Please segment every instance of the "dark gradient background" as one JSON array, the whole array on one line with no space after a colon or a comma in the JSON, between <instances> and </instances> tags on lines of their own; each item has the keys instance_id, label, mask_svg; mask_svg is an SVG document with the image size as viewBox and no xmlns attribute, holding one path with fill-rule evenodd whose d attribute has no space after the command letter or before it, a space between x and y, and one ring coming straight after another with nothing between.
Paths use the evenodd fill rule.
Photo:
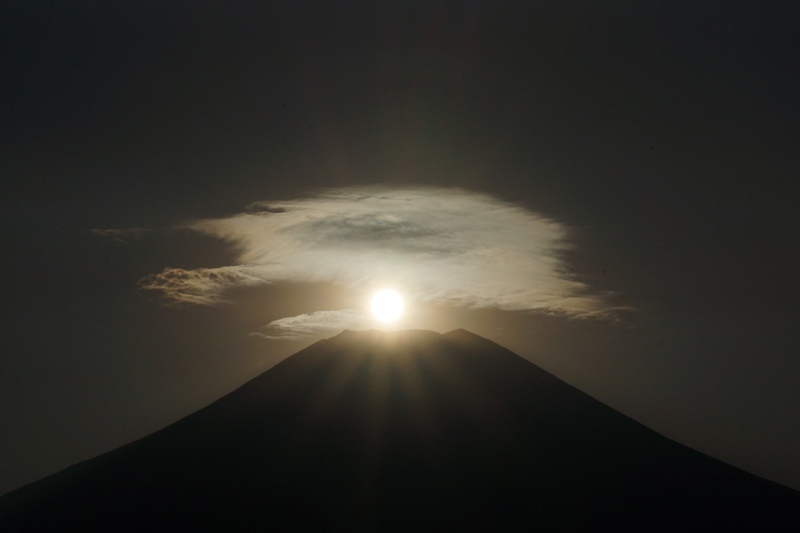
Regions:
<instances>
[{"instance_id":1,"label":"dark gradient background","mask_svg":"<svg viewBox=\"0 0 800 533\"><path fill-rule=\"evenodd\" d=\"M156 230L148 238L123 242L99 238L91 229L169 227L183 220L234 214L253 201L302 197L320 188L373 185L458 187L494 195L569 226L574 247L565 260L572 276L637 311L619 323L573 320L533 313L426 306L427 328L443 332L460 327L494 340L579 388L673 439L770 479L800 488L800 343L796 307L800 293L800 230L795 182L800 168L799 10L788 2L508 2L372 2L323 5L313 2L110 2L53 3L33 0L0 7L0 195L2 223L2 347L0 359L0 493L145 435L218 398L306 345L307 341L271 341L247 335L274 319L339 306L353 297L345 288L324 284L278 284L236 292L233 304L207 308L168 309L141 296L136 281L169 266L192 268L230 264L235 251L210 237Z\"/></svg>"}]
</instances>

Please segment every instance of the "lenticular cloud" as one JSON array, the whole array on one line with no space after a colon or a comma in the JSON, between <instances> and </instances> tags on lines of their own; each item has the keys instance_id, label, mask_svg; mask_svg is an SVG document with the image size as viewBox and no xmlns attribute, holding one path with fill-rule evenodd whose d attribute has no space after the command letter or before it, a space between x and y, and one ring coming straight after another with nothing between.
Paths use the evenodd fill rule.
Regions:
<instances>
[{"instance_id":1,"label":"lenticular cloud","mask_svg":"<svg viewBox=\"0 0 800 533\"><path fill-rule=\"evenodd\" d=\"M347 287L362 287L392 281L412 300L476 308L493 308L507 310L542 310L579 316L599 309L599 299L589 294L586 287L568 276L560 258L568 245L566 229L559 223L490 196L457 189L418 188L408 189L335 189L292 201L254 203L241 213L226 218L204 219L188 223L185 228L228 241L239 251L237 264L196 270L169 268L140 280L140 286L174 304L213 305L224 301L229 288L283 282L328 282Z\"/></svg>"}]
</instances>

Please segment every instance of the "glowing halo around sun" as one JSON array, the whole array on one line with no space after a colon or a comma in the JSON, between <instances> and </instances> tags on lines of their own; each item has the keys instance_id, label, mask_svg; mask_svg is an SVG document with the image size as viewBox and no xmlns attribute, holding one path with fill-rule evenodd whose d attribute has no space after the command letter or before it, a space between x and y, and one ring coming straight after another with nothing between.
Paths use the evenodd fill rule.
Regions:
<instances>
[{"instance_id":1,"label":"glowing halo around sun","mask_svg":"<svg viewBox=\"0 0 800 533\"><path fill-rule=\"evenodd\" d=\"M371 302L371 309L374 316L377 320L383 323L391 323L397 321L403 313L404 309L404 305L402 297L395 291L390 289L385 289L379 291L373 295Z\"/></svg>"}]
</instances>

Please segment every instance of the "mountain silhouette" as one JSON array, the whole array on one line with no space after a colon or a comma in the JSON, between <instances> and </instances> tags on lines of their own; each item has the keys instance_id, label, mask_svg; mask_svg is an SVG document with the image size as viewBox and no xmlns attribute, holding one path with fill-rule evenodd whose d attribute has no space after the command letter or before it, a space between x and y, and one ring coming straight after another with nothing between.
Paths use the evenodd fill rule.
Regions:
<instances>
[{"instance_id":1,"label":"mountain silhouette","mask_svg":"<svg viewBox=\"0 0 800 533\"><path fill-rule=\"evenodd\" d=\"M453 531L800 531L800 493L735 468L668 439L608 407L497 344L461 329L445 334L416 330L395 332L347 331L309 346L209 406L142 439L31 484L0 498L0 531L260 531L307 530L326 531L443 529Z\"/></svg>"}]
</instances>

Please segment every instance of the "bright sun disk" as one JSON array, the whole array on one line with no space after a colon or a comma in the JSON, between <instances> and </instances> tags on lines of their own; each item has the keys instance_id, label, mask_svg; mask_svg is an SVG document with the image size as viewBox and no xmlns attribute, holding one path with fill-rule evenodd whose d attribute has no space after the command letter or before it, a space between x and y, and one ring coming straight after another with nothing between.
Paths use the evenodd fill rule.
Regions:
<instances>
[{"instance_id":1,"label":"bright sun disk","mask_svg":"<svg viewBox=\"0 0 800 533\"><path fill-rule=\"evenodd\" d=\"M384 289L374 294L371 303L371 309L373 314L378 321L385 323L390 323L395 321L402 315L404 308L404 304L400 295L395 291L388 289Z\"/></svg>"}]
</instances>

